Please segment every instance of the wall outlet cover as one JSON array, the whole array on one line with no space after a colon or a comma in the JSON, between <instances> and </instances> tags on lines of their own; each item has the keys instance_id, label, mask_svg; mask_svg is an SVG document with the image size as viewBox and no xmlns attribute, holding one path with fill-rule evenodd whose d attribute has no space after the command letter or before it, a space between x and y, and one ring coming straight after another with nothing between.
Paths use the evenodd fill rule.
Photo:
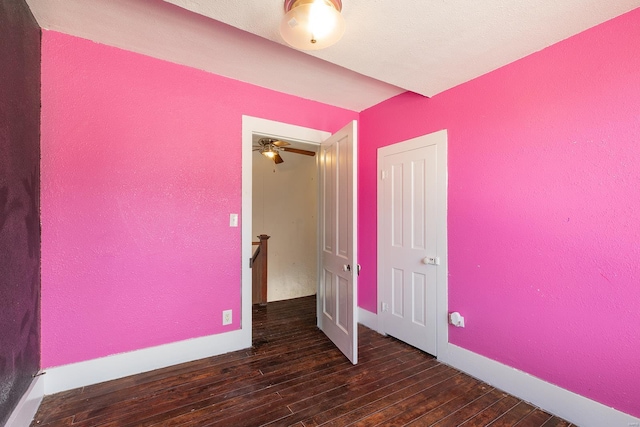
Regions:
<instances>
[{"instance_id":1,"label":"wall outlet cover","mask_svg":"<svg viewBox=\"0 0 640 427\"><path fill-rule=\"evenodd\" d=\"M224 310L222 313L222 324L224 325L228 325L232 323L232 310Z\"/></svg>"}]
</instances>

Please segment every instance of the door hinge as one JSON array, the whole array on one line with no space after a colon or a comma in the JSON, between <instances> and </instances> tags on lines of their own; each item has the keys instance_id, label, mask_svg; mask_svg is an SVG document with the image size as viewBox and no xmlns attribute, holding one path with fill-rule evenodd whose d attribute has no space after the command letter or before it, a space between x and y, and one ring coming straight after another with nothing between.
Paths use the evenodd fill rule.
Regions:
<instances>
[{"instance_id":1,"label":"door hinge","mask_svg":"<svg viewBox=\"0 0 640 427\"><path fill-rule=\"evenodd\" d=\"M389 305L387 303L383 302L381 304L381 308L382 312L388 312L389 310Z\"/></svg>"}]
</instances>

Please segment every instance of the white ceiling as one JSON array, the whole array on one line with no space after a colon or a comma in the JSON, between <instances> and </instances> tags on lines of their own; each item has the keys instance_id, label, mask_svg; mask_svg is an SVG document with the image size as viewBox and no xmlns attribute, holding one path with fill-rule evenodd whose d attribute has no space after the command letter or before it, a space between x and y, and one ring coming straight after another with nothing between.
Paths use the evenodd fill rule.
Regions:
<instances>
[{"instance_id":1,"label":"white ceiling","mask_svg":"<svg viewBox=\"0 0 640 427\"><path fill-rule=\"evenodd\" d=\"M360 111L407 90L427 96L434 95L500 67L582 31L640 6L639 0L343 0L343 13L348 27L343 39L331 48L310 53L300 52L285 46L278 33L279 22L283 14L283 0L26 0L41 27L77 36L211 72L264 87L356 111Z\"/></svg>"}]
</instances>

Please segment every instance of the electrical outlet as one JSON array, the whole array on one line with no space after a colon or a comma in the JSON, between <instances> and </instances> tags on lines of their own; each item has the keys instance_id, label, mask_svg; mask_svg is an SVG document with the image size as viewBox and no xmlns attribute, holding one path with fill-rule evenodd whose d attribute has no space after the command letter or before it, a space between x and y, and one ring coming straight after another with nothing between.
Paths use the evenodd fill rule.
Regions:
<instances>
[{"instance_id":1,"label":"electrical outlet","mask_svg":"<svg viewBox=\"0 0 640 427\"><path fill-rule=\"evenodd\" d=\"M457 312L453 312L449 314L449 323L454 326L464 328L465 326L465 321L464 317Z\"/></svg>"},{"instance_id":2,"label":"electrical outlet","mask_svg":"<svg viewBox=\"0 0 640 427\"><path fill-rule=\"evenodd\" d=\"M232 323L232 310L224 310L222 313L222 325L228 325Z\"/></svg>"}]
</instances>

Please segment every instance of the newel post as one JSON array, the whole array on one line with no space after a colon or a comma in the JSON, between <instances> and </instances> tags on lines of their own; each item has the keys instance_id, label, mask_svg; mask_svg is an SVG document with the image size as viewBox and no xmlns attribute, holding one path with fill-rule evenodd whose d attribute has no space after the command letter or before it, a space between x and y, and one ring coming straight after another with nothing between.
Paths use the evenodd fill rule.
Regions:
<instances>
[{"instance_id":1,"label":"newel post","mask_svg":"<svg viewBox=\"0 0 640 427\"><path fill-rule=\"evenodd\" d=\"M259 242L259 248L258 273L256 278L258 283L255 283L254 286L257 286L257 303L262 304L267 304L267 287L268 271L267 267L268 255L268 244L267 242L270 236L262 234L258 236Z\"/></svg>"}]
</instances>

